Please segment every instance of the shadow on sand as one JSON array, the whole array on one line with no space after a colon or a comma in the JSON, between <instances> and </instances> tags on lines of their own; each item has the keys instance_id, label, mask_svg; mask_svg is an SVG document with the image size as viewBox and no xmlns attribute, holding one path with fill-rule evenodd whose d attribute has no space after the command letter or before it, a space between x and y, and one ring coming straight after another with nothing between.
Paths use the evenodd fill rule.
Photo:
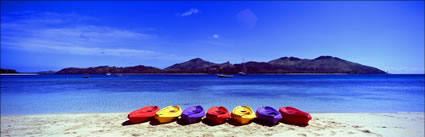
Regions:
<instances>
[{"instance_id":1,"label":"shadow on sand","mask_svg":"<svg viewBox=\"0 0 425 137\"><path fill-rule=\"evenodd\" d=\"M131 123L130 120L126 120L128 121L125 121L120 125L125 126L126 126L138 124L145 123L149 121L150 120L139 123Z\"/></svg>"},{"instance_id":2,"label":"shadow on sand","mask_svg":"<svg viewBox=\"0 0 425 137\"><path fill-rule=\"evenodd\" d=\"M214 126L221 125L221 124L217 124L210 121L209 119L205 118L203 120L202 118L202 123L209 126ZM221 123L223 124L225 123Z\"/></svg>"},{"instance_id":3,"label":"shadow on sand","mask_svg":"<svg viewBox=\"0 0 425 137\"><path fill-rule=\"evenodd\" d=\"M120 125L124 126L128 126L131 125L140 124L144 123L149 122L149 124L153 126L175 122L180 125L184 126L188 125L202 122L204 124L210 126L215 126L220 125L222 124L218 124L211 122L209 119L205 118L201 119L203 120L193 123L187 123L185 120L181 119L177 119L170 122L164 123L160 123L158 120L154 119L153 119L139 123L131 123L130 120L125 121ZM308 126L308 124L306 125L298 125L289 123L279 122L279 123L274 125L270 123L267 123L256 118L249 123L245 124L242 124L235 120L235 119L230 118L226 121L231 125L236 126L240 126L247 125L253 123L255 123L264 126L272 127L283 123L289 125L304 127Z\"/></svg>"},{"instance_id":4,"label":"shadow on sand","mask_svg":"<svg viewBox=\"0 0 425 137\"><path fill-rule=\"evenodd\" d=\"M289 125L301 127L306 127L310 124L296 124L284 122L280 122L288 125Z\"/></svg>"},{"instance_id":5,"label":"shadow on sand","mask_svg":"<svg viewBox=\"0 0 425 137\"><path fill-rule=\"evenodd\" d=\"M262 121L260 119L256 118L251 122L264 126L272 127L277 125L281 122L279 122L276 124L274 124Z\"/></svg>"},{"instance_id":6,"label":"shadow on sand","mask_svg":"<svg viewBox=\"0 0 425 137\"><path fill-rule=\"evenodd\" d=\"M129 120L122 122L123 123L120 125L125 126L136 124L135 123L131 123L130 120Z\"/></svg>"},{"instance_id":7,"label":"shadow on sand","mask_svg":"<svg viewBox=\"0 0 425 137\"><path fill-rule=\"evenodd\" d=\"M197 123L201 122L202 121L198 121L194 123L189 123L186 121L182 119L179 119L175 122L177 122L177 124L184 126Z\"/></svg>"}]
</instances>

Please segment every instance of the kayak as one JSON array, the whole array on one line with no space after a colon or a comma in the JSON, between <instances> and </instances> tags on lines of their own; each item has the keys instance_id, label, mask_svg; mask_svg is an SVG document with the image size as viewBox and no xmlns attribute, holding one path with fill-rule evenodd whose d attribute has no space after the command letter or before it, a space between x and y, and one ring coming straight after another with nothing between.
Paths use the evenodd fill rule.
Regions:
<instances>
[{"instance_id":1,"label":"kayak","mask_svg":"<svg viewBox=\"0 0 425 137\"><path fill-rule=\"evenodd\" d=\"M308 125L309 120L313 119L312 118L310 114L302 111L293 107L281 107L279 110L282 116L283 117L282 122L289 124L297 125L301 126L305 126Z\"/></svg>"},{"instance_id":2,"label":"kayak","mask_svg":"<svg viewBox=\"0 0 425 137\"><path fill-rule=\"evenodd\" d=\"M159 109L158 106L147 106L145 107L144 107L129 113L128 115L128 119L129 119L131 123L140 123L145 122L151 119L155 116L156 112L160 110Z\"/></svg>"},{"instance_id":3,"label":"kayak","mask_svg":"<svg viewBox=\"0 0 425 137\"><path fill-rule=\"evenodd\" d=\"M221 124L225 122L226 122L226 120L230 117L230 113L229 112L225 107L221 106L220 107L214 106L215 107L211 107L207 112L206 117L211 123L216 124Z\"/></svg>"},{"instance_id":4,"label":"kayak","mask_svg":"<svg viewBox=\"0 0 425 137\"><path fill-rule=\"evenodd\" d=\"M231 114L231 118L236 120L237 121L241 124L246 124L248 123L255 118L256 118L255 113L251 107L247 106L238 106L233 109Z\"/></svg>"},{"instance_id":5,"label":"kayak","mask_svg":"<svg viewBox=\"0 0 425 137\"><path fill-rule=\"evenodd\" d=\"M188 108L186 108L183 112L181 116L181 120L182 119L188 123L193 123L201 121L202 117L206 116L205 115L205 111L202 106L198 106L200 105L196 106L192 106Z\"/></svg>"},{"instance_id":6,"label":"kayak","mask_svg":"<svg viewBox=\"0 0 425 137\"><path fill-rule=\"evenodd\" d=\"M156 111L155 120L156 118L159 122L160 123L165 123L170 122L178 118L182 113L181 107L179 106L168 106L162 109L157 112Z\"/></svg>"},{"instance_id":7,"label":"kayak","mask_svg":"<svg viewBox=\"0 0 425 137\"><path fill-rule=\"evenodd\" d=\"M278 122L282 119L282 115L275 109L269 106L264 106L266 107L261 107L257 109L256 114L257 117L260 121L265 123L266 124L274 125L278 124Z\"/></svg>"}]
</instances>

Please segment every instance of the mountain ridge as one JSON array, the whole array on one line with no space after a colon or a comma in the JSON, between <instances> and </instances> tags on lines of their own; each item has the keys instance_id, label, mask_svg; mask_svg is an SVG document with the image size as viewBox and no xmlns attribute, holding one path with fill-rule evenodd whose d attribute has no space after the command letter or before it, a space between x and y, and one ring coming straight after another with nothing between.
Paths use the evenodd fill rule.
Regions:
<instances>
[{"instance_id":1,"label":"mountain ridge","mask_svg":"<svg viewBox=\"0 0 425 137\"><path fill-rule=\"evenodd\" d=\"M334 73L343 74L386 74L386 72L374 67L368 66L331 56L320 56L313 59L302 59L295 57L283 57L265 62L247 61L249 62L244 63L247 69L247 73L252 74L277 74L300 73L307 73L330 74ZM165 74L194 73L217 74L221 73L228 74L236 74L242 70L243 64L232 64L230 62L218 63L209 62L200 58L195 58L181 63L177 63L162 69L150 66L141 65L128 67L102 66L83 68L77 68L73 67L65 68L55 73L56 74L94 74L117 73L123 74L127 73L142 74Z\"/></svg>"}]
</instances>

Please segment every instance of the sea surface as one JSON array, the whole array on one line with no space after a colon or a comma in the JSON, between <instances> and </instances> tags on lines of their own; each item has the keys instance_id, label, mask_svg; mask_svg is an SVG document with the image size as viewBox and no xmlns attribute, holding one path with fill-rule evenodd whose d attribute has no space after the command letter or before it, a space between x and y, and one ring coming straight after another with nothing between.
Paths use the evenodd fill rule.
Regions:
<instances>
[{"instance_id":1,"label":"sea surface","mask_svg":"<svg viewBox=\"0 0 425 137\"><path fill-rule=\"evenodd\" d=\"M183 108L194 105L201 105L206 109L213 106L225 106L230 110L239 105L248 105L255 109L262 106L271 106L276 108L284 106L292 106L308 112L424 112L424 74L418 75L250 75L242 76L236 75L232 78L219 78L215 75L96 75L92 75L88 78L83 78L84 75L45 75L11 76L1 76L1 115L18 114L74 113L109 112L128 112L149 105L156 105L163 107L170 105L179 105Z\"/></svg>"}]
</instances>

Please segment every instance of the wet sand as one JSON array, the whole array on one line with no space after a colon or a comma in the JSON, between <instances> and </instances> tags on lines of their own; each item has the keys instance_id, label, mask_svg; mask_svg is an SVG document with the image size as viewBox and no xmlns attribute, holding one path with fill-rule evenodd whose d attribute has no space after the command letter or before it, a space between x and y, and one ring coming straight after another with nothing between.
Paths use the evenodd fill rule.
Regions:
<instances>
[{"instance_id":1,"label":"wet sand","mask_svg":"<svg viewBox=\"0 0 425 137\"><path fill-rule=\"evenodd\" d=\"M239 137L252 136L263 136L288 137L299 136L303 137L307 136L320 137L334 136L355 137L424 137L424 112L419 113L311 113L313 118L308 126L303 127L281 123L274 126L266 126L255 121L249 124L240 126L230 122L220 125L213 126L204 121L198 123L186 125L179 120L165 124L157 124L154 122L148 122L137 124L129 124L127 117L127 113L90 113L68 114L25 115L1 115L1 137L38 136L80 136L84 137L93 136L127 136L131 137L136 136L189 136L212 137L228 137L235 136Z\"/></svg>"}]
</instances>

